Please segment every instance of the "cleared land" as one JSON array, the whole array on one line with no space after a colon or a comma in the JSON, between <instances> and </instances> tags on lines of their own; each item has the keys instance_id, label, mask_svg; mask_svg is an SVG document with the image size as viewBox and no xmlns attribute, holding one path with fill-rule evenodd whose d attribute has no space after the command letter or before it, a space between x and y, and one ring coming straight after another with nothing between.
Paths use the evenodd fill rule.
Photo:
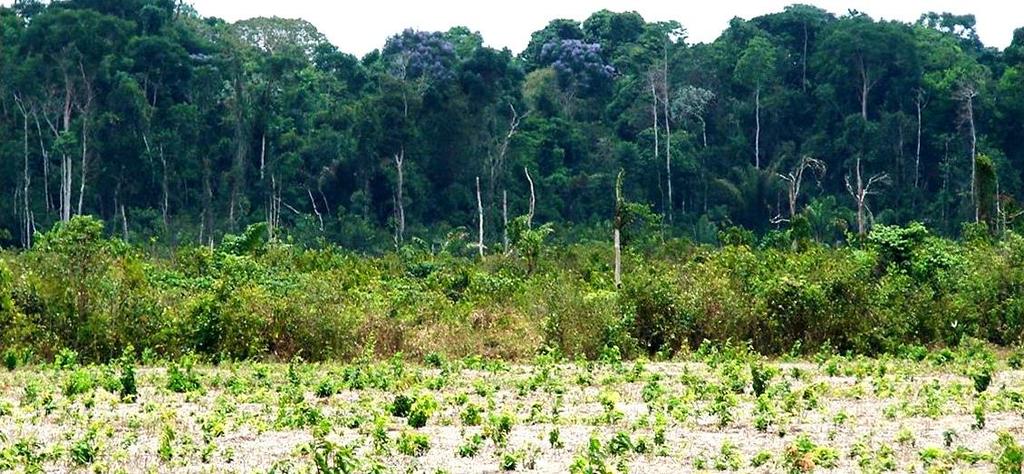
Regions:
<instances>
[{"instance_id":1,"label":"cleared land","mask_svg":"<svg viewBox=\"0 0 1024 474\"><path fill-rule=\"evenodd\" d=\"M490 472L509 469L543 472L679 472L722 470L769 472L825 470L880 472L993 472L1020 464L1018 444L1024 436L1024 373L1001 360L984 365L971 353L946 351L919 360L820 357L815 360L765 360L743 353L706 353L675 362L558 363L543 357L526 366L477 360L446 361L435 358L425 365L396 359L372 363L336 364L167 364L134 369L137 397L127 397L125 366L38 366L0 372L0 471L206 472Z\"/></svg>"}]
</instances>

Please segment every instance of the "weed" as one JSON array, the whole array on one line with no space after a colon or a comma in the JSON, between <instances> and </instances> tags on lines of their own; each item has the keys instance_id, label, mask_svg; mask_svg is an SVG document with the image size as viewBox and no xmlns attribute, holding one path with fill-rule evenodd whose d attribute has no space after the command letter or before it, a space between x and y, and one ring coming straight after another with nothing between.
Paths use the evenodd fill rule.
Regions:
<instances>
[{"instance_id":1,"label":"weed","mask_svg":"<svg viewBox=\"0 0 1024 474\"><path fill-rule=\"evenodd\" d=\"M479 434L474 434L466 439L463 444L458 447L457 452L458 456L464 458L471 458L478 455L483 445L483 437Z\"/></svg>"},{"instance_id":2,"label":"weed","mask_svg":"<svg viewBox=\"0 0 1024 474\"><path fill-rule=\"evenodd\" d=\"M997 434L995 462L997 470L1000 474L1021 474L1024 462L1024 448L1018 442L1013 435L1005 431L1003 431Z\"/></svg>"},{"instance_id":3,"label":"weed","mask_svg":"<svg viewBox=\"0 0 1024 474\"><path fill-rule=\"evenodd\" d=\"M407 431L403 431L399 436L397 445L399 453L409 456L418 457L424 455L430 448L430 442L429 437L425 434Z\"/></svg>"},{"instance_id":4,"label":"weed","mask_svg":"<svg viewBox=\"0 0 1024 474\"><path fill-rule=\"evenodd\" d=\"M429 394L424 393L417 396L415 400L409 409L408 420L409 427L420 428L426 426L427 422L432 415L438 408L438 404L434 397Z\"/></svg>"},{"instance_id":5,"label":"weed","mask_svg":"<svg viewBox=\"0 0 1024 474\"><path fill-rule=\"evenodd\" d=\"M199 375L195 372L194 367L195 361L191 356L185 355L176 363L171 363L168 368L168 376L167 389L177 393L186 393L199 390L201 386Z\"/></svg>"}]
</instances>

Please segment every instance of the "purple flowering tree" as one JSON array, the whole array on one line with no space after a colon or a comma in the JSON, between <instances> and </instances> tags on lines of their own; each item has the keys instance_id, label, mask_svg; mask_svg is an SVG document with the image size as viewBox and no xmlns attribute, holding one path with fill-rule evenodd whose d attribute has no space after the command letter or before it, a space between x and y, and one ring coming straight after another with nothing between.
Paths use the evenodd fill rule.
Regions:
<instances>
[{"instance_id":1,"label":"purple flowering tree","mask_svg":"<svg viewBox=\"0 0 1024 474\"><path fill-rule=\"evenodd\" d=\"M557 39L545 44L541 49L540 64L551 66L556 71L559 80L563 87L567 87L576 92L587 94L598 92L605 89L610 83L616 71L611 65L607 64L601 53L601 45L596 43L589 43L576 39Z\"/></svg>"},{"instance_id":2,"label":"purple flowering tree","mask_svg":"<svg viewBox=\"0 0 1024 474\"><path fill-rule=\"evenodd\" d=\"M456 52L452 43L445 39L441 32L429 32L406 29L401 33L388 39L382 52L385 58L389 60L391 73L400 78L412 80L425 80L429 82L442 82L454 78L453 67L456 61Z\"/></svg>"}]
</instances>

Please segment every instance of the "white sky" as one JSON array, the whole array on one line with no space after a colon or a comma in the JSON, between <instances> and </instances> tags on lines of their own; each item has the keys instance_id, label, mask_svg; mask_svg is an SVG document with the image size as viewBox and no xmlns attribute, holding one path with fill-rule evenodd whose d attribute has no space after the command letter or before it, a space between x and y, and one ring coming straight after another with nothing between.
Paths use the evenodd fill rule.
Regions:
<instances>
[{"instance_id":1,"label":"white sky","mask_svg":"<svg viewBox=\"0 0 1024 474\"><path fill-rule=\"evenodd\" d=\"M516 54L525 48L532 33L556 18L584 19L595 11L605 8L614 11L636 10L649 21L677 20L688 30L689 42L709 42L716 38L734 16L748 18L780 10L792 3L812 4L837 14L856 9L878 18L914 21L926 11L947 11L958 14L972 13L976 16L979 35L986 45L1004 48L1011 42L1013 29L1024 25L1024 0L702 0L508 0L504 1L406 0L364 0L353 2L333 0L192 0L193 5L203 16L216 16L231 21L257 16L275 16L306 19L312 23L342 50L359 56L382 46L388 37L408 27L423 30L444 30L460 24L482 33L485 43L493 47L508 47Z\"/></svg>"},{"instance_id":2,"label":"white sky","mask_svg":"<svg viewBox=\"0 0 1024 474\"><path fill-rule=\"evenodd\" d=\"M524 49L532 33L556 18L584 19L595 11L605 8L615 11L636 10L649 21L677 20L689 31L689 42L708 42L717 37L733 16L748 18L780 10L792 3L813 4L837 14L845 13L849 9L857 9L877 18L914 21L923 13L929 11L976 14L979 36L986 45L1004 48L1011 42L1013 29L1024 25L1024 0L702 0L507 0L499 2L479 0L361 0L352 2L339 0L189 0L202 15L219 17L231 21L260 16L275 16L306 19L312 23L342 50L359 56L382 46L388 37L408 27L423 30L445 30L452 26L461 25L482 33L486 44L496 48L508 47L516 54ZM10 5L13 0L0 0L0 4Z\"/></svg>"}]
</instances>

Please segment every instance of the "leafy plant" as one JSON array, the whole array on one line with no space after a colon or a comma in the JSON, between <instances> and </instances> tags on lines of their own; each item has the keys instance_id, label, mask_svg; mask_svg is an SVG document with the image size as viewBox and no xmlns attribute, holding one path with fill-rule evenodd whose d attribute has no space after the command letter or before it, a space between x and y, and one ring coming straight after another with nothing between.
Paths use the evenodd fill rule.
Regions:
<instances>
[{"instance_id":1,"label":"leafy plant","mask_svg":"<svg viewBox=\"0 0 1024 474\"><path fill-rule=\"evenodd\" d=\"M199 390L201 387L199 376L194 369L195 360L190 356L184 356L176 363L171 363L167 369L168 379L166 387L173 392L180 393L185 393Z\"/></svg>"},{"instance_id":2,"label":"leafy plant","mask_svg":"<svg viewBox=\"0 0 1024 474\"><path fill-rule=\"evenodd\" d=\"M430 448L430 442L429 437L425 434L407 431L403 431L398 438L397 448L400 453L410 456L418 457L424 455Z\"/></svg>"},{"instance_id":3,"label":"leafy plant","mask_svg":"<svg viewBox=\"0 0 1024 474\"><path fill-rule=\"evenodd\" d=\"M429 419L438 408L436 400L430 395L425 393L417 396L415 400L409 409L408 422L409 426L416 428L420 428L426 425Z\"/></svg>"},{"instance_id":4,"label":"leafy plant","mask_svg":"<svg viewBox=\"0 0 1024 474\"><path fill-rule=\"evenodd\" d=\"M483 445L483 437L479 434L474 434L465 440L463 444L458 447L457 452L458 456L464 458L471 458L478 455Z\"/></svg>"}]
</instances>

